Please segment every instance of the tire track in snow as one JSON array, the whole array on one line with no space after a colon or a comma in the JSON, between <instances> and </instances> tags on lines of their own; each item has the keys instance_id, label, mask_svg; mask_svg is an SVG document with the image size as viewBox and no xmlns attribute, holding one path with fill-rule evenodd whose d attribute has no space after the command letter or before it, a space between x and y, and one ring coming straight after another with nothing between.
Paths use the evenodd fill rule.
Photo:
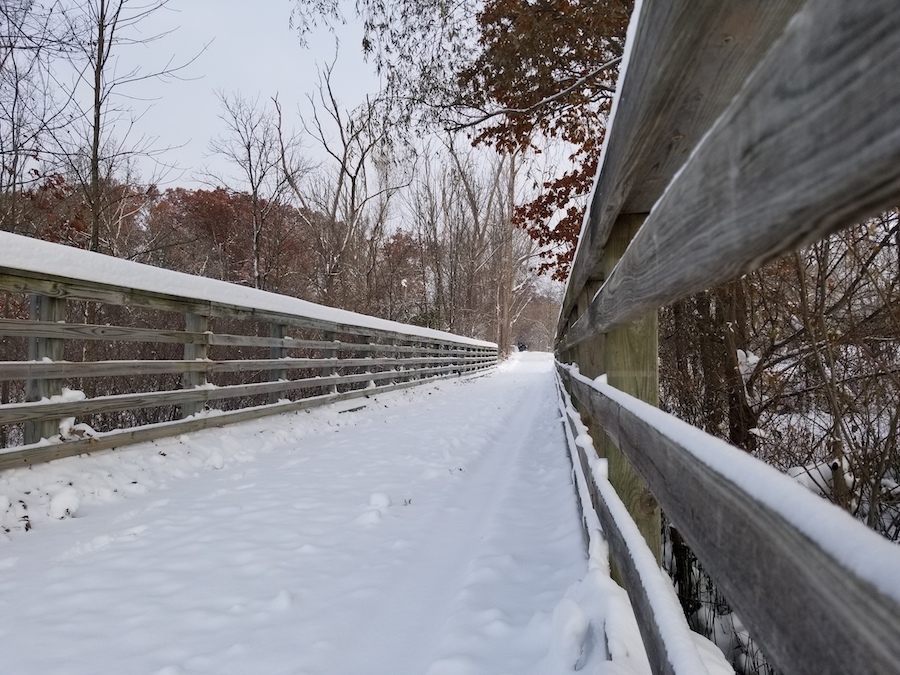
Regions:
<instances>
[{"instance_id":1,"label":"tire track in snow","mask_svg":"<svg viewBox=\"0 0 900 675\"><path fill-rule=\"evenodd\" d=\"M371 610L380 620L366 623L355 637L345 660L331 664L335 673L367 672L374 675L404 672L437 675L518 672L541 658L546 649L548 615L566 588L584 569L584 557L579 547L580 533L569 468L555 406L552 372L540 367L537 372L509 373L480 383L478 399L500 401L498 413L467 429L467 438L482 445L480 461L470 464L457 489L443 496L445 501L428 527L431 536L416 542L416 551L383 589L386 605ZM461 418L447 420L451 427L461 428L470 419L463 408ZM496 654L518 655L497 671Z\"/></svg>"}]
</instances>

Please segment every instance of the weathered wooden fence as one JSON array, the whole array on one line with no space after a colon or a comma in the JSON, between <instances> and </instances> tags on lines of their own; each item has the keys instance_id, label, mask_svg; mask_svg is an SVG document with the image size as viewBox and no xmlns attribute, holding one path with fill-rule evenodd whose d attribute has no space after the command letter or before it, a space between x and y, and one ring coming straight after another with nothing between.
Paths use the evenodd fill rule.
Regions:
<instances>
[{"instance_id":1,"label":"weathered wooden fence","mask_svg":"<svg viewBox=\"0 0 900 675\"><path fill-rule=\"evenodd\" d=\"M7 315L21 314L28 317L0 319L3 353L0 371L4 399L0 405L0 424L7 447L0 451L0 469L115 447L383 392L488 368L498 360L495 344L316 305L293 298L156 268L0 232L0 291L5 291ZM78 421L92 421L87 427L76 425Z\"/></svg>"},{"instance_id":2,"label":"weathered wooden fence","mask_svg":"<svg viewBox=\"0 0 900 675\"><path fill-rule=\"evenodd\" d=\"M772 663L784 673L900 673L900 549L785 476L740 451L653 408L658 394L656 308L758 267L765 262L900 203L900 6L890 0L820 0L800 1L643 0L635 9L611 124L558 325L559 372L608 465L609 479L654 553L659 557L659 504L715 580ZM634 538L620 536L626 524L582 444L577 445L578 458L622 576L626 580L656 673L699 673L696 658L684 660L685 644L665 641L670 616L661 616L646 596L646 572L635 568Z\"/></svg>"}]
</instances>

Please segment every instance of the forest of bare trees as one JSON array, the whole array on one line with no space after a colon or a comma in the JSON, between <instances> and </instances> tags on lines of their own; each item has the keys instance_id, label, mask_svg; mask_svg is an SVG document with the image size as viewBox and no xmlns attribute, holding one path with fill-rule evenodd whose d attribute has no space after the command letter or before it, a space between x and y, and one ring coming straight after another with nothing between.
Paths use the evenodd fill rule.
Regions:
<instances>
[{"instance_id":1,"label":"forest of bare trees","mask_svg":"<svg viewBox=\"0 0 900 675\"><path fill-rule=\"evenodd\" d=\"M141 22L168 3L164 0L148 4L121 0L90 0L52 3L12 0L2 7L2 80L0 84L0 227L5 230L181 271L208 276L404 322L419 324L497 341L505 350L516 342L549 349L558 289L535 275L536 244L511 220L523 187L521 155L471 147L450 133L419 148L394 142L377 96L350 110L336 97L331 66L320 67L318 84L302 112L283 110L278 98L249 98L240 92L219 92L224 133L210 141L209 150L230 168L226 173L203 172L203 188L161 187L156 176L142 177L138 170L164 161L165 148L141 136L131 97L147 79L176 77L193 59L122 73L111 65L118 52L157 39L139 30Z\"/></svg>"},{"instance_id":2,"label":"forest of bare trees","mask_svg":"<svg viewBox=\"0 0 900 675\"><path fill-rule=\"evenodd\" d=\"M734 281L676 303L660 312L660 406L776 467L892 541L900 543L900 458L897 435L900 412L900 313L900 218L894 209ZM671 571L681 602L695 630L723 637L716 642L730 648L740 673L774 673L674 529L665 529L671 555Z\"/></svg>"}]
</instances>

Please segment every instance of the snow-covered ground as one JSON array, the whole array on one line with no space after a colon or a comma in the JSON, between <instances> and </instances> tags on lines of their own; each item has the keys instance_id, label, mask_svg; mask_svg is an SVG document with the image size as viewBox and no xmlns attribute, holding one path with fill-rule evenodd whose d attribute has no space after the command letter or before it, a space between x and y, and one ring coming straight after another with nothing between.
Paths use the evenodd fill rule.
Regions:
<instances>
[{"instance_id":1,"label":"snow-covered ground","mask_svg":"<svg viewBox=\"0 0 900 675\"><path fill-rule=\"evenodd\" d=\"M648 673L627 598L596 561L589 568L549 355L525 353L484 376L427 386L86 457L76 457L0 475L0 521L8 531L0 545L0 671L6 674L238 674L471 675L586 673Z\"/></svg>"}]
</instances>

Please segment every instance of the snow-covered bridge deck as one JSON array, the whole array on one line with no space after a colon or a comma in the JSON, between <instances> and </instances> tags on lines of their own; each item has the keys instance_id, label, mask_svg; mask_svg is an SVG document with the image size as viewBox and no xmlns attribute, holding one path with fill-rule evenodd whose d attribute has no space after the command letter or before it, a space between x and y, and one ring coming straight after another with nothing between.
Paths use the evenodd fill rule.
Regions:
<instances>
[{"instance_id":1,"label":"snow-covered bridge deck","mask_svg":"<svg viewBox=\"0 0 900 675\"><path fill-rule=\"evenodd\" d=\"M610 649L618 653L614 672L648 671L625 593L609 580L601 560L589 568L549 355L523 354L484 377L449 381L105 453L9 471L0 476L0 501L11 532L0 545L0 630L4 674L183 673L480 674L568 672L577 663L603 664ZM54 520L68 508L76 517ZM32 531L20 530L26 518Z\"/></svg>"}]
</instances>

